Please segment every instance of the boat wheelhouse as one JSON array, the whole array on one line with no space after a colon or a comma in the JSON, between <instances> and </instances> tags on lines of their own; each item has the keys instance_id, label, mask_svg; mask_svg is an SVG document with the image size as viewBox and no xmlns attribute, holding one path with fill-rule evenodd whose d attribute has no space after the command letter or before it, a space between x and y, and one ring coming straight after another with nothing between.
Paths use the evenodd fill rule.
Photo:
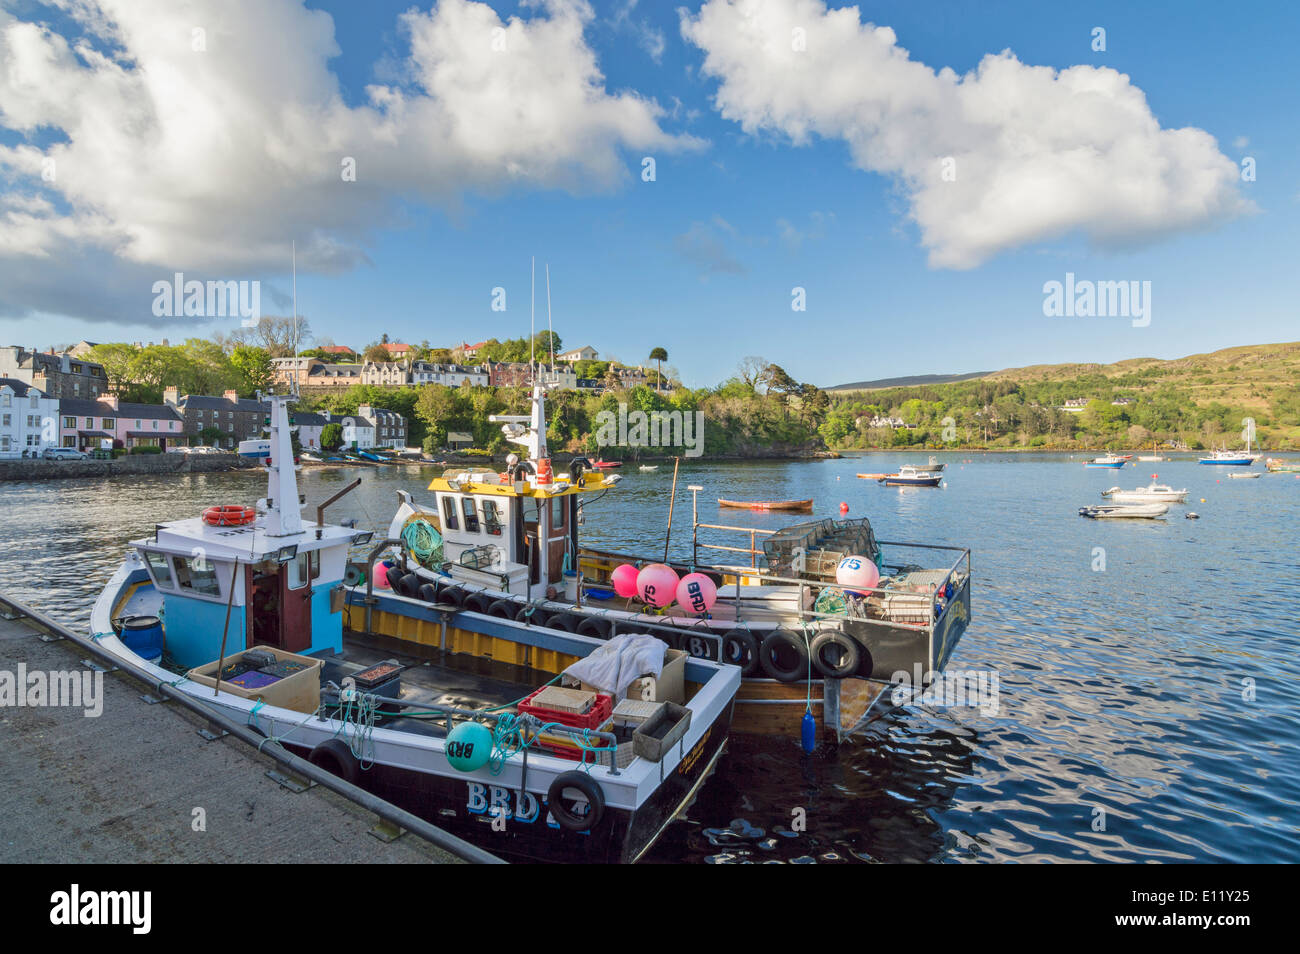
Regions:
<instances>
[{"instance_id":1,"label":"boat wheelhouse","mask_svg":"<svg viewBox=\"0 0 1300 954\"><path fill-rule=\"evenodd\" d=\"M703 659L673 660L673 685L667 686L668 646L656 643L661 663L641 679L649 687L644 725L657 728L651 738L631 720L621 726L614 721L611 694L579 685L558 710L536 701L560 680L565 669L611 646L591 636L532 626L505 626L489 615L389 593L371 594L350 585L370 563L356 548L377 548L371 533L324 523L324 509L340 494L316 508L316 522L303 520L292 456L287 396L271 396L268 440L244 442L241 451L262 461L268 473L268 495L254 507L214 507L195 517L158 524L152 537L131 541L131 550L97 600L92 613L93 633L105 650L273 738L322 767L501 856L556 860L635 861L689 803L715 766L726 741L740 676L733 668ZM477 744L481 762L465 756Z\"/></svg>"},{"instance_id":2,"label":"boat wheelhouse","mask_svg":"<svg viewBox=\"0 0 1300 954\"><path fill-rule=\"evenodd\" d=\"M815 520L777 531L704 524L695 515L691 560L666 561L677 576L700 572L713 582L718 598L705 612L675 604L657 608L616 594L612 576L624 564L638 569L665 562L662 557L589 548L579 542L583 498L613 490L618 477L589 471L583 458L573 460L564 478L554 474L547 450L543 389L533 388L531 415L498 417L508 438L528 450L526 460L511 454L505 472L452 470L428 484L433 498L424 506L403 490L389 532L397 567L388 576L398 593L441 607L464 607L500 620L500 625L572 632L604 639L630 634L653 634L694 658L735 664L745 676L737 700L735 731L799 733L805 709L821 722L825 735L838 740L859 730L884 707L896 685L928 686L947 664L970 619L970 551L962 547L877 541L868 520ZM881 578L873 585L847 588L836 583L838 563L850 557L876 564ZM701 549L742 556L743 564L710 563L701 559ZM748 542L748 547L712 542L723 532ZM373 579L364 598L374 598Z\"/></svg>"}]
</instances>

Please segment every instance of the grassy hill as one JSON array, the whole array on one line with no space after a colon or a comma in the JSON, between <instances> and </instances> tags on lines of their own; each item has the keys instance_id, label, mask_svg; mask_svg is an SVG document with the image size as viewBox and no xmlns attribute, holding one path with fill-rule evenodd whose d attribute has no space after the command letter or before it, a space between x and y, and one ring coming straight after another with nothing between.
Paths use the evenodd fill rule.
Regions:
<instances>
[{"instance_id":1,"label":"grassy hill","mask_svg":"<svg viewBox=\"0 0 1300 954\"><path fill-rule=\"evenodd\" d=\"M1193 447L1240 446L1243 417L1255 419L1258 438L1269 449L1300 449L1300 342L1235 347L1171 360L1136 358L1109 364L1060 364L1011 368L954 383L887 388L858 394L836 393L823 433L829 443L840 447L962 444L966 446L1094 448L1150 446L1152 441L1184 441ZM876 415L901 417L911 426L903 433L863 427L863 418ZM943 419L951 419L958 434L956 441L943 440ZM1070 399L1090 402L1080 414L1061 410Z\"/></svg>"},{"instance_id":2,"label":"grassy hill","mask_svg":"<svg viewBox=\"0 0 1300 954\"><path fill-rule=\"evenodd\" d=\"M823 389L830 393L841 393L876 390L894 387L904 387L930 384L953 383L987 376L993 372L982 371L963 374L937 374L906 376L838 385Z\"/></svg>"}]
</instances>

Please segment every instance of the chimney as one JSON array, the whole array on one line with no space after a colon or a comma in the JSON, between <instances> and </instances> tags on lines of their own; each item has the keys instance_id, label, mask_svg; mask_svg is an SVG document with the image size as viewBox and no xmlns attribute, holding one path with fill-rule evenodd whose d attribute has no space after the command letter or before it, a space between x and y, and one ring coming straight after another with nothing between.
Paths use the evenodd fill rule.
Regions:
<instances>
[{"instance_id":1,"label":"chimney","mask_svg":"<svg viewBox=\"0 0 1300 954\"><path fill-rule=\"evenodd\" d=\"M179 394L178 387L174 386L169 386L164 391L164 403L170 407L176 407L179 402Z\"/></svg>"},{"instance_id":2,"label":"chimney","mask_svg":"<svg viewBox=\"0 0 1300 954\"><path fill-rule=\"evenodd\" d=\"M227 400L234 402L238 402L238 394L236 390L233 389L229 389L223 392L223 397Z\"/></svg>"},{"instance_id":3,"label":"chimney","mask_svg":"<svg viewBox=\"0 0 1300 954\"><path fill-rule=\"evenodd\" d=\"M119 410L119 400L116 395L108 394L100 394L97 399L98 401L107 405L115 412Z\"/></svg>"}]
</instances>

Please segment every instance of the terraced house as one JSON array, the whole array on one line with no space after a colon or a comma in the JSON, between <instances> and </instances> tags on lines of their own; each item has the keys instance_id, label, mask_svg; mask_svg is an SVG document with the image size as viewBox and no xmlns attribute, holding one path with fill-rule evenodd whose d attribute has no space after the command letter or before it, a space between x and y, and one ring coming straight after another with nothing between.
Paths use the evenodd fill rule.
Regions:
<instances>
[{"instance_id":1,"label":"terraced house","mask_svg":"<svg viewBox=\"0 0 1300 954\"><path fill-rule=\"evenodd\" d=\"M87 451L100 449L106 440L112 442L111 447L129 449L153 445L164 452L168 447L186 443L182 417L175 408L167 406L122 402L114 395L105 394L94 400L65 399L60 401L58 410L60 422L59 437L61 446Z\"/></svg>"},{"instance_id":2,"label":"terraced house","mask_svg":"<svg viewBox=\"0 0 1300 954\"><path fill-rule=\"evenodd\" d=\"M102 365L74 357L67 353L56 354L53 349L43 353L28 350L18 346L0 347L0 376L19 381L36 388L49 398L93 398L108 391L107 377Z\"/></svg>"},{"instance_id":3,"label":"terraced house","mask_svg":"<svg viewBox=\"0 0 1300 954\"><path fill-rule=\"evenodd\" d=\"M14 458L38 456L48 447L56 446L56 423L58 414L58 401L45 395L42 391L21 381L8 378L0 378L0 458Z\"/></svg>"},{"instance_id":4,"label":"terraced house","mask_svg":"<svg viewBox=\"0 0 1300 954\"><path fill-rule=\"evenodd\" d=\"M205 430L215 429L223 433L217 444L232 450L240 441L260 437L266 416L265 407L255 400L239 398L236 391L227 389L221 397L201 395L180 395L176 387L165 389L164 403L173 408L182 416L184 433L191 438L200 437Z\"/></svg>"}]
</instances>

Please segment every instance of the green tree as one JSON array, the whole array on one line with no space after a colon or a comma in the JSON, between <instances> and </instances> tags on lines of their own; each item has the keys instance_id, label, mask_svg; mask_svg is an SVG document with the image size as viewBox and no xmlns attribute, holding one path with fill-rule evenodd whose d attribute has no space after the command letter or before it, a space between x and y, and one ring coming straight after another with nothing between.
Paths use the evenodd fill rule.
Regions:
<instances>
[{"instance_id":1,"label":"green tree","mask_svg":"<svg viewBox=\"0 0 1300 954\"><path fill-rule=\"evenodd\" d=\"M264 348L240 345L231 352L230 362L238 381L236 388L242 396L251 396L255 391L268 389L273 379L273 368L271 355Z\"/></svg>"},{"instance_id":2,"label":"green tree","mask_svg":"<svg viewBox=\"0 0 1300 954\"><path fill-rule=\"evenodd\" d=\"M320 441L322 448L329 451L336 451L342 446L343 440L343 430L341 424L332 421L325 424L322 430Z\"/></svg>"},{"instance_id":3,"label":"green tree","mask_svg":"<svg viewBox=\"0 0 1300 954\"><path fill-rule=\"evenodd\" d=\"M649 354L648 359L656 362L656 369L657 373L656 382L656 390L660 390L662 377L662 362L668 360L669 356L667 351L662 347L654 347Z\"/></svg>"}]
</instances>

